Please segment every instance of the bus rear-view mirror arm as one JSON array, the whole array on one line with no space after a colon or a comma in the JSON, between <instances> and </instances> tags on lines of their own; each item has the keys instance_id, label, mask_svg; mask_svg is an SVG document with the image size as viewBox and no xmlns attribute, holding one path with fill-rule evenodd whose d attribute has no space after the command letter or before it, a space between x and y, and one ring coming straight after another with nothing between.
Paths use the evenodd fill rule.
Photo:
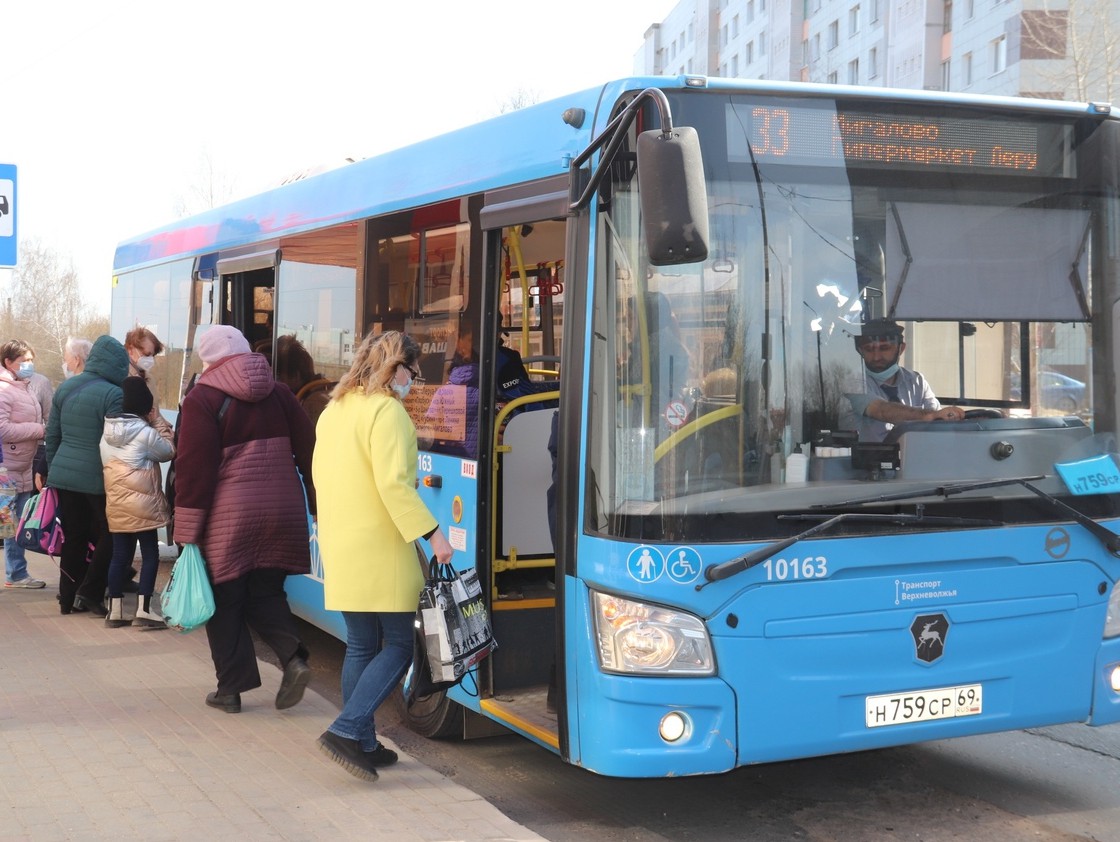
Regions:
<instances>
[{"instance_id":1,"label":"bus rear-view mirror arm","mask_svg":"<svg viewBox=\"0 0 1120 842\"><path fill-rule=\"evenodd\" d=\"M657 106L661 120L661 129L643 132L638 136L637 157L643 226L651 265L672 265L701 262L708 257L709 230L706 186L698 133L691 127L673 127L669 102L663 91L649 87L633 99L571 164L573 193L583 183L583 191L571 201L569 209L574 213L586 206L600 185L641 105L651 98ZM584 184L578 173L594 152L606 145L598 166Z\"/></svg>"}]
</instances>

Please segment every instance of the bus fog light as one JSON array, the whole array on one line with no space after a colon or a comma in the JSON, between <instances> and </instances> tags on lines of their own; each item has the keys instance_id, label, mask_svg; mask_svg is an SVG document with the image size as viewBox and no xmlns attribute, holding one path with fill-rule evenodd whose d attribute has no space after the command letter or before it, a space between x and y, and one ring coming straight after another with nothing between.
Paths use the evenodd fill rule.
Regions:
<instances>
[{"instance_id":1,"label":"bus fog light","mask_svg":"<svg viewBox=\"0 0 1120 842\"><path fill-rule=\"evenodd\" d=\"M681 712L674 711L663 716L659 724L659 734L664 741L672 743L678 741L688 735L691 729L689 719Z\"/></svg>"},{"instance_id":2,"label":"bus fog light","mask_svg":"<svg viewBox=\"0 0 1120 842\"><path fill-rule=\"evenodd\" d=\"M1120 693L1120 665L1114 665L1111 670L1110 679L1111 687L1113 691Z\"/></svg>"}]
</instances>

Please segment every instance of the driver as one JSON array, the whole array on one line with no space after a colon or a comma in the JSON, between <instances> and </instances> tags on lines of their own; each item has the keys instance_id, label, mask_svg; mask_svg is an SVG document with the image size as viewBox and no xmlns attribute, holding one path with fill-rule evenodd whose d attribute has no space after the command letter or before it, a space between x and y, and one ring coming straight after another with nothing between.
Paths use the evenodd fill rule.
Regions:
<instances>
[{"instance_id":1,"label":"driver","mask_svg":"<svg viewBox=\"0 0 1120 842\"><path fill-rule=\"evenodd\" d=\"M942 407L925 378L920 373L901 367L898 363L906 345L903 339L903 327L891 320L881 318L872 320L863 325L862 334L853 338L864 365L863 392L846 392L840 419L840 429L858 431L860 442L878 442L883 440L895 423L906 421L963 420L965 411L956 406Z\"/></svg>"}]
</instances>

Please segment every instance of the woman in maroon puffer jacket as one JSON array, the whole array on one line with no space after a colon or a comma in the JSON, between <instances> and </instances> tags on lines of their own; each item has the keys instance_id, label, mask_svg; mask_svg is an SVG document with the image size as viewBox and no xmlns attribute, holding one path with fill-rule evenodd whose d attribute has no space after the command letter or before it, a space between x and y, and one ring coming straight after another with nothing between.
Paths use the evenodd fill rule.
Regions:
<instances>
[{"instance_id":1,"label":"woman in maroon puffer jacket","mask_svg":"<svg viewBox=\"0 0 1120 842\"><path fill-rule=\"evenodd\" d=\"M174 542L199 546L212 582L216 609L206 628L217 677L217 691L207 695L206 704L233 714L241 710L240 693L262 685L249 628L255 630L286 666L275 706L282 709L298 703L309 680L308 652L302 643L284 592L285 576L310 572L309 537L303 490L297 468L307 484L307 498L314 512L314 491L310 481L315 429L288 387L275 381L266 357L251 352L244 335L230 326L211 326L200 338L196 347L205 369L183 401L176 461Z\"/></svg>"}]
</instances>

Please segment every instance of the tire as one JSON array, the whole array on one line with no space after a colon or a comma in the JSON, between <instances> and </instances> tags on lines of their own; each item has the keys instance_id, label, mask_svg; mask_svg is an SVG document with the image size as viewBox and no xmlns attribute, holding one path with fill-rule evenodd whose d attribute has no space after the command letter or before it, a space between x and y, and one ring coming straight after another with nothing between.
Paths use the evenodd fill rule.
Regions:
<instances>
[{"instance_id":1,"label":"tire","mask_svg":"<svg viewBox=\"0 0 1120 842\"><path fill-rule=\"evenodd\" d=\"M463 735L463 708L448 698L445 692L441 691L419 699L409 708L405 704L401 688L394 690L394 701L402 721L415 733L431 739L439 739Z\"/></svg>"}]
</instances>

